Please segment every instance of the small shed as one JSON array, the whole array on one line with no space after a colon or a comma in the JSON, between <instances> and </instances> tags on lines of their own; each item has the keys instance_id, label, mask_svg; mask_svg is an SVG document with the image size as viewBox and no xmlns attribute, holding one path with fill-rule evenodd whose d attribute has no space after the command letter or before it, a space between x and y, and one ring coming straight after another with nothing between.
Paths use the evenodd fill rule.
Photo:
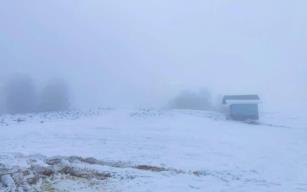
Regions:
<instances>
[{"instance_id":1,"label":"small shed","mask_svg":"<svg viewBox=\"0 0 307 192\"><path fill-rule=\"evenodd\" d=\"M259 107L260 99L258 95L225 95L223 98L223 104L226 108L227 113L228 117L234 120L244 121L253 120L259 120Z\"/></svg>"}]
</instances>

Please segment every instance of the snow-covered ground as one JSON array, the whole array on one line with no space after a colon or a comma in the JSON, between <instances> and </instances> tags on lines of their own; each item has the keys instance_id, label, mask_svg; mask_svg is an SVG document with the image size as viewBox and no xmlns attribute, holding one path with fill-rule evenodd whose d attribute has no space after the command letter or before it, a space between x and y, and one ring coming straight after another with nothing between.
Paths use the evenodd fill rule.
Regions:
<instances>
[{"instance_id":1,"label":"snow-covered ground","mask_svg":"<svg viewBox=\"0 0 307 192\"><path fill-rule=\"evenodd\" d=\"M82 171L93 170L93 173L109 174L111 176L104 179L77 177L61 172L48 181L49 189L43 191L106 191L113 192L122 191L126 192L169 191L199 191L248 192L270 191L278 192L307 191L307 118L301 115L263 114L259 125L228 121L220 114L211 112L191 111L123 110L115 110L107 109L84 112L78 112L13 116L0 116L0 164L7 169L32 170L34 166L50 167L48 160L58 158L66 164ZM85 161L89 156L92 161Z\"/></svg>"}]
</instances>

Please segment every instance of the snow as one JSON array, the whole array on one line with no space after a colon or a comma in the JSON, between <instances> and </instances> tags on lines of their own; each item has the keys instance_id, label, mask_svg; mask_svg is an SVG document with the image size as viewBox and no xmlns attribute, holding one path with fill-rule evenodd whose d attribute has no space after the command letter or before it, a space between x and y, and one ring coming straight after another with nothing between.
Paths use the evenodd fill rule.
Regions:
<instances>
[{"instance_id":1,"label":"snow","mask_svg":"<svg viewBox=\"0 0 307 192\"><path fill-rule=\"evenodd\" d=\"M268 191L307 191L307 119L300 115L262 114L259 125L249 124L225 120L222 114L211 112L175 110L127 110L102 109L84 112L57 113L0 117L0 129L5 130L0 133L0 164L11 166L27 167L31 158L62 156L67 157L72 156L93 157L106 163L98 165L82 164L75 165L112 173L113 177L94 187L83 180L74 185L75 180L68 179L58 180L52 184L59 191L92 191L104 189L106 191L207 191L247 191L251 192ZM157 171L137 169L136 167L142 165L163 168L163 171Z\"/></svg>"}]
</instances>

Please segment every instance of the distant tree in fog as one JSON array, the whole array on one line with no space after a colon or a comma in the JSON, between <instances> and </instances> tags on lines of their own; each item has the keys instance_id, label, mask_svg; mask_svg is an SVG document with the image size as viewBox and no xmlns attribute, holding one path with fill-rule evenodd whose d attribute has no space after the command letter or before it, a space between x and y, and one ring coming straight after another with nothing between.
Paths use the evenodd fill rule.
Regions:
<instances>
[{"instance_id":1,"label":"distant tree in fog","mask_svg":"<svg viewBox=\"0 0 307 192\"><path fill-rule=\"evenodd\" d=\"M201 89L201 90L197 92L187 91L183 91L177 95L174 99L171 100L169 104L170 108L177 109L183 109L202 110L208 110L212 108L211 100L211 96L210 92L206 89Z\"/></svg>"},{"instance_id":2,"label":"distant tree in fog","mask_svg":"<svg viewBox=\"0 0 307 192\"><path fill-rule=\"evenodd\" d=\"M6 85L5 85L3 97L5 109L6 112L11 114L22 113L28 113L35 112L36 104L36 90L33 82L31 78L25 75L21 75L14 77L12 80L8 81Z\"/></svg>"},{"instance_id":3,"label":"distant tree in fog","mask_svg":"<svg viewBox=\"0 0 307 192\"><path fill-rule=\"evenodd\" d=\"M65 82L60 80L56 80L54 81L50 81L43 89L40 96L40 101L39 108L38 110L43 112L62 111L69 110L70 106L70 96L68 88Z\"/></svg>"},{"instance_id":4,"label":"distant tree in fog","mask_svg":"<svg viewBox=\"0 0 307 192\"><path fill-rule=\"evenodd\" d=\"M4 88L0 87L0 115L5 112L4 105L4 98L2 97L4 97L3 93L3 89Z\"/></svg>"}]
</instances>

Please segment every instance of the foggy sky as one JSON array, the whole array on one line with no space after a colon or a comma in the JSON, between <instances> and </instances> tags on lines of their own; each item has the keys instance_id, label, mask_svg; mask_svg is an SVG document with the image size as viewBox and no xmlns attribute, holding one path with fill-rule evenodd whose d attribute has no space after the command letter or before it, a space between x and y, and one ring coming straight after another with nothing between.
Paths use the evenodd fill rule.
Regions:
<instances>
[{"instance_id":1,"label":"foggy sky","mask_svg":"<svg viewBox=\"0 0 307 192\"><path fill-rule=\"evenodd\" d=\"M92 106L96 105L121 107L162 106L180 90L207 87L215 94L238 94L259 93L262 97L265 108L274 110L281 109L298 109L307 107L307 11L307 1L303 0L205 0L146 0L85 0L27 0L0 1L0 79L2 83L14 73L30 74L39 83L43 83L51 78L65 78L71 86L75 102L82 106Z\"/></svg>"}]
</instances>

